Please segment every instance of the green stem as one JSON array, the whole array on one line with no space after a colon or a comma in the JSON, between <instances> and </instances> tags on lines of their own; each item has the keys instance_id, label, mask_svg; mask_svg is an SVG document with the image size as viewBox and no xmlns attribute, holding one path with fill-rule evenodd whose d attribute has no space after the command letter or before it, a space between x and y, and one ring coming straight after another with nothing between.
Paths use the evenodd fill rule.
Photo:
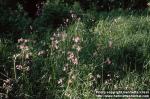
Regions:
<instances>
[{"instance_id":1,"label":"green stem","mask_svg":"<svg viewBox=\"0 0 150 99\"><path fill-rule=\"evenodd\" d=\"M15 56L14 63L14 71L15 81L17 79L16 68L16 58Z\"/></svg>"}]
</instances>

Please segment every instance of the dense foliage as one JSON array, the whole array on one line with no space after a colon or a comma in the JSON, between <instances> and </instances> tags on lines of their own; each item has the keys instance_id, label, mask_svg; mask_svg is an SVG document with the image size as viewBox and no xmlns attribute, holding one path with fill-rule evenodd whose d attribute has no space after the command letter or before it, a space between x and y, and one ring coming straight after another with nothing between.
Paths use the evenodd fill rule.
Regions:
<instances>
[{"instance_id":1,"label":"dense foliage","mask_svg":"<svg viewBox=\"0 0 150 99\"><path fill-rule=\"evenodd\" d=\"M46 0L25 0L19 1L15 0L11 4L12 0L0 0L0 50L0 97L6 99L58 99L70 99L74 98L96 99L95 90L126 90L130 91L139 90L150 90L150 44L150 20L148 4L147 0Z\"/></svg>"}]
</instances>

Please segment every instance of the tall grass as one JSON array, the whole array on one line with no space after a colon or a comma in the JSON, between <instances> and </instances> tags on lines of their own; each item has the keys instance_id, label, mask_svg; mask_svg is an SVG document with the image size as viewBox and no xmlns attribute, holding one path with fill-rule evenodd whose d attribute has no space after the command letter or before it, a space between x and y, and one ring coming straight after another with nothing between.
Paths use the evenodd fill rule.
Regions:
<instances>
[{"instance_id":1,"label":"tall grass","mask_svg":"<svg viewBox=\"0 0 150 99\"><path fill-rule=\"evenodd\" d=\"M0 53L3 53L2 58L3 60L5 57L5 53L8 58L5 58L7 62L11 61L9 65L12 69L10 75L9 73L9 78L5 77L4 81L3 86L4 95L15 98L28 99L41 99L39 98L47 99L62 98L66 99L68 98L72 99L77 98L93 99L97 97L95 96L94 90L150 90L150 68L149 64L150 48L150 39L149 35L150 31L149 27L150 25L150 19L148 15L141 15L128 13L124 13L120 11L115 11L108 13L104 12L99 14L91 11L87 12L81 17L72 17L75 22L70 22L69 26L64 27L60 27L52 31L49 29L43 32L42 37L39 36L35 33L31 34L27 34L18 40L18 43L13 45L14 52L12 48L8 48L5 46L10 46L8 42L6 43L3 41L0 42ZM8 64L1 63L0 65L7 67ZM8 55L11 51L11 59L9 55Z\"/></svg>"}]
</instances>

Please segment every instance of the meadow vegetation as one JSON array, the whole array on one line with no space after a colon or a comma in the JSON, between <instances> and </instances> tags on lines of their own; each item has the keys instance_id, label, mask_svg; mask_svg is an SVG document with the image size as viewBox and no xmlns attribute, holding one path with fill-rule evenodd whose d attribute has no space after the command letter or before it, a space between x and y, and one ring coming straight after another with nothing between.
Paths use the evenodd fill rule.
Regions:
<instances>
[{"instance_id":1,"label":"meadow vegetation","mask_svg":"<svg viewBox=\"0 0 150 99\"><path fill-rule=\"evenodd\" d=\"M16 10L0 8L0 49L0 88L1 98L8 99L96 99L95 90L138 90L150 90L150 16L149 8L139 11L132 10L116 9L109 11L101 11L99 12L94 8L84 10L78 2L73 3L72 5L61 3L57 0L53 3L51 0L46 2L38 16L34 19L28 16L28 12L24 12L23 7L18 3Z\"/></svg>"}]
</instances>

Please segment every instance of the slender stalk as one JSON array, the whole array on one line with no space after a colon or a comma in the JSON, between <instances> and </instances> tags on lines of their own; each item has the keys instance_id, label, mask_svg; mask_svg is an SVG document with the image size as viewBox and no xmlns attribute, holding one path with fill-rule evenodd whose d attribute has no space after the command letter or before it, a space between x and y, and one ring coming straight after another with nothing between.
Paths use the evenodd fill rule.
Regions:
<instances>
[{"instance_id":1,"label":"slender stalk","mask_svg":"<svg viewBox=\"0 0 150 99\"><path fill-rule=\"evenodd\" d=\"M102 66L102 86L103 84L103 64Z\"/></svg>"},{"instance_id":2,"label":"slender stalk","mask_svg":"<svg viewBox=\"0 0 150 99\"><path fill-rule=\"evenodd\" d=\"M16 68L16 55L14 58L14 65L13 63L14 67L14 69L13 67L14 71L15 81L17 79Z\"/></svg>"}]
</instances>

